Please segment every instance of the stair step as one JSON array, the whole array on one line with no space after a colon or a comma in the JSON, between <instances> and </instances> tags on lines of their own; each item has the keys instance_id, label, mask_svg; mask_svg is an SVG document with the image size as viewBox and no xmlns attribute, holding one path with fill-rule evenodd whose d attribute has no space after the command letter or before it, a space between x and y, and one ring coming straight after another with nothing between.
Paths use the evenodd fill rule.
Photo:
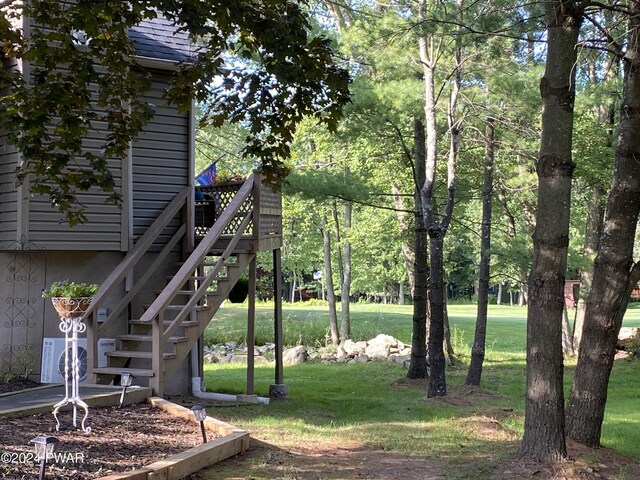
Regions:
<instances>
[{"instance_id":1,"label":"stair step","mask_svg":"<svg viewBox=\"0 0 640 480\"><path fill-rule=\"evenodd\" d=\"M152 359L152 352L135 351L119 350L115 351L108 352L105 354L109 357L133 358L140 359ZM177 354L173 353L164 353L163 356L164 360L175 358Z\"/></svg>"},{"instance_id":2,"label":"stair step","mask_svg":"<svg viewBox=\"0 0 640 480\"><path fill-rule=\"evenodd\" d=\"M143 369L116 367L99 367L93 369L93 373L101 375L120 375L124 373L128 373L135 377L154 377L155 375L153 370L149 369Z\"/></svg>"},{"instance_id":3,"label":"stair step","mask_svg":"<svg viewBox=\"0 0 640 480\"><path fill-rule=\"evenodd\" d=\"M125 335L121 335L117 338L122 341L152 342L152 335L147 335L127 334ZM188 341L187 337L181 337L183 336L177 337L170 337L167 342L174 343L180 343Z\"/></svg>"},{"instance_id":4,"label":"stair step","mask_svg":"<svg viewBox=\"0 0 640 480\"><path fill-rule=\"evenodd\" d=\"M174 311L181 311L184 307L184 305L168 305L165 309L165 310ZM192 308L192 311L206 311L211 309L211 307L207 305L199 305L201 306L196 306ZM146 311L152 305L150 304L147 304L142 306Z\"/></svg>"},{"instance_id":5,"label":"stair step","mask_svg":"<svg viewBox=\"0 0 640 480\"><path fill-rule=\"evenodd\" d=\"M130 325L136 325L151 326L153 322L144 321L137 319L136 319L128 321ZM189 327L198 326L200 322L194 321L183 321L180 325L180 326L185 327ZM164 325L168 325L172 324L172 320L166 320L162 322Z\"/></svg>"},{"instance_id":6,"label":"stair step","mask_svg":"<svg viewBox=\"0 0 640 480\"><path fill-rule=\"evenodd\" d=\"M240 265L236 262L225 262L222 264L224 267L231 268L238 268ZM202 263L198 266L212 267L216 266L218 262L216 261L206 261ZM186 262L178 262L175 264L179 267L183 266Z\"/></svg>"},{"instance_id":7,"label":"stair step","mask_svg":"<svg viewBox=\"0 0 640 480\"><path fill-rule=\"evenodd\" d=\"M193 296L197 292L194 290L180 290L175 294L178 295ZM218 293L216 292L206 292L204 296L211 296L218 295ZM156 296L157 295L161 294L164 290L159 290L155 291Z\"/></svg>"},{"instance_id":8,"label":"stair step","mask_svg":"<svg viewBox=\"0 0 640 480\"><path fill-rule=\"evenodd\" d=\"M207 276L189 276L185 281L185 283L190 280L202 281L206 280ZM230 280L225 276L223 277L218 277L214 278L214 281L218 282L222 282ZM169 275L164 277L165 281L169 281L173 280L174 276Z\"/></svg>"}]
</instances>

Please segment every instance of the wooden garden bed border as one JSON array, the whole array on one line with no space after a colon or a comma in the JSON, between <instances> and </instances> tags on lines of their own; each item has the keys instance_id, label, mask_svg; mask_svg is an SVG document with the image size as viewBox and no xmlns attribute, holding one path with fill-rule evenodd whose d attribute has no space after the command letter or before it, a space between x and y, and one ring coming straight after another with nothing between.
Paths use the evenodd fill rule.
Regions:
<instances>
[{"instance_id":1,"label":"wooden garden bed border","mask_svg":"<svg viewBox=\"0 0 640 480\"><path fill-rule=\"evenodd\" d=\"M244 430L208 416L204 422L207 427L222 436L221 437L180 453L172 455L162 460L158 461L136 470L100 477L101 480L179 480L208 466L212 465L232 456L245 452L249 446L250 438L248 433ZM163 410L175 416L189 420L195 421L191 410L158 397L150 397L146 400L153 406Z\"/></svg>"}]
</instances>

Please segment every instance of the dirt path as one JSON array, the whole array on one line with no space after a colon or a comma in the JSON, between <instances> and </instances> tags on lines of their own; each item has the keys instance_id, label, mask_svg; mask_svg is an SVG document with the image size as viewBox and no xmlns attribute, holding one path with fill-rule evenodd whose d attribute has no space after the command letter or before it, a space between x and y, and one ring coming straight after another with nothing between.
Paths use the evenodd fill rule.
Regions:
<instances>
[{"instance_id":1,"label":"dirt path","mask_svg":"<svg viewBox=\"0 0 640 480\"><path fill-rule=\"evenodd\" d=\"M307 445L288 448L281 448L257 441L246 454L225 461L191 476L189 480L321 480L355 479L388 480L440 480L455 479L481 480L623 480L640 479L640 464L609 449L591 449L569 441L567 446L571 460L559 465L543 465L522 461L515 456L495 466L492 473L481 471L474 472L472 464L462 471L454 472L450 469L445 469L441 461L413 457L391 452L375 450L356 445L348 446L326 443L319 445Z\"/></svg>"},{"instance_id":2,"label":"dirt path","mask_svg":"<svg viewBox=\"0 0 640 480\"><path fill-rule=\"evenodd\" d=\"M250 450L244 455L230 459L190 477L191 480L235 479L258 480L285 479L293 480L340 479L446 480L446 477L440 474L441 467L438 462L407 456L393 452L379 451L356 446L346 446L327 444L312 446L306 445L288 449L283 449L261 442L254 442Z\"/></svg>"}]
</instances>

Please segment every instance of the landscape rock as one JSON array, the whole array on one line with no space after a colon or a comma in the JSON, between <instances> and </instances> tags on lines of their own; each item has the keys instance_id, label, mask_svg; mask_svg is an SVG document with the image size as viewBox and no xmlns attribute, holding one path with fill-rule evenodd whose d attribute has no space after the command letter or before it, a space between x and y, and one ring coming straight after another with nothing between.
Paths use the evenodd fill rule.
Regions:
<instances>
[{"instance_id":1,"label":"landscape rock","mask_svg":"<svg viewBox=\"0 0 640 480\"><path fill-rule=\"evenodd\" d=\"M365 363L371 361L388 361L406 366L410 363L411 347L389 335L381 334L368 341L353 342L350 338L338 346L329 345L318 348L311 346L307 347L302 345L286 349L283 353L283 363L287 365L294 365L308 361L319 361L323 363ZM209 363L236 363L247 364L247 346L234 341L218 345L208 345L203 348L204 360ZM263 345L254 347L254 364L272 364L275 353L275 344L267 343ZM633 335L640 336L639 332L634 332ZM629 329L639 331L640 329Z\"/></svg>"},{"instance_id":2,"label":"landscape rock","mask_svg":"<svg viewBox=\"0 0 640 480\"><path fill-rule=\"evenodd\" d=\"M622 327L619 333L616 348L626 350L633 350L637 349L640 344L640 328L634 327Z\"/></svg>"},{"instance_id":3,"label":"landscape rock","mask_svg":"<svg viewBox=\"0 0 640 480\"><path fill-rule=\"evenodd\" d=\"M400 364L405 364L405 362L410 361L411 356L409 355L396 355L393 359L394 362Z\"/></svg>"},{"instance_id":4,"label":"landscape rock","mask_svg":"<svg viewBox=\"0 0 640 480\"><path fill-rule=\"evenodd\" d=\"M370 359L369 358L365 353L361 353L357 356L356 361L359 363L365 363L369 362Z\"/></svg>"},{"instance_id":5,"label":"landscape rock","mask_svg":"<svg viewBox=\"0 0 640 480\"><path fill-rule=\"evenodd\" d=\"M341 346L348 356L354 357L365 350L367 346L367 342L362 341L358 342L355 342L348 338Z\"/></svg>"},{"instance_id":6,"label":"landscape rock","mask_svg":"<svg viewBox=\"0 0 640 480\"><path fill-rule=\"evenodd\" d=\"M386 360L389 355L389 349L388 345L382 344L369 344L365 350L365 354L372 360Z\"/></svg>"},{"instance_id":7,"label":"landscape rock","mask_svg":"<svg viewBox=\"0 0 640 480\"><path fill-rule=\"evenodd\" d=\"M395 347L397 348L398 344L398 340L392 336L384 334L380 334L368 342L368 347L375 346L384 346L388 348Z\"/></svg>"},{"instance_id":8,"label":"landscape rock","mask_svg":"<svg viewBox=\"0 0 640 480\"><path fill-rule=\"evenodd\" d=\"M303 363L307 360L307 353L305 345L301 345L285 350L283 353L283 363L286 365L295 365Z\"/></svg>"},{"instance_id":9,"label":"landscape rock","mask_svg":"<svg viewBox=\"0 0 640 480\"><path fill-rule=\"evenodd\" d=\"M257 365L261 365L261 364L265 365L274 363L274 362L267 359L266 357L262 356L258 356L254 357L254 364Z\"/></svg>"},{"instance_id":10,"label":"landscape rock","mask_svg":"<svg viewBox=\"0 0 640 480\"><path fill-rule=\"evenodd\" d=\"M242 354L240 355L231 355L231 358L229 359L229 363L234 364L246 364L247 362L247 355Z\"/></svg>"}]
</instances>

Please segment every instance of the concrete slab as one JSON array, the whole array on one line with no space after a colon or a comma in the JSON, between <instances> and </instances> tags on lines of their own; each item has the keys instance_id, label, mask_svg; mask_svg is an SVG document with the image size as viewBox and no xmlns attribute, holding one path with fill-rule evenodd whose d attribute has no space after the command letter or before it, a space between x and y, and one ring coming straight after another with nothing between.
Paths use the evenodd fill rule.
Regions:
<instances>
[{"instance_id":1,"label":"concrete slab","mask_svg":"<svg viewBox=\"0 0 640 480\"><path fill-rule=\"evenodd\" d=\"M65 389L64 385L53 384L46 386L0 395L0 417L17 417L52 411L53 406L65 397ZM80 385L79 397L91 407L106 406L114 406L119 404L121 392L121 387L101 385ZM152 395L150 387L128 387L125 398L125 404L138 403L144 401ZM67 405L62 411L72 408Z\"/></svg>"}]
</instances>

